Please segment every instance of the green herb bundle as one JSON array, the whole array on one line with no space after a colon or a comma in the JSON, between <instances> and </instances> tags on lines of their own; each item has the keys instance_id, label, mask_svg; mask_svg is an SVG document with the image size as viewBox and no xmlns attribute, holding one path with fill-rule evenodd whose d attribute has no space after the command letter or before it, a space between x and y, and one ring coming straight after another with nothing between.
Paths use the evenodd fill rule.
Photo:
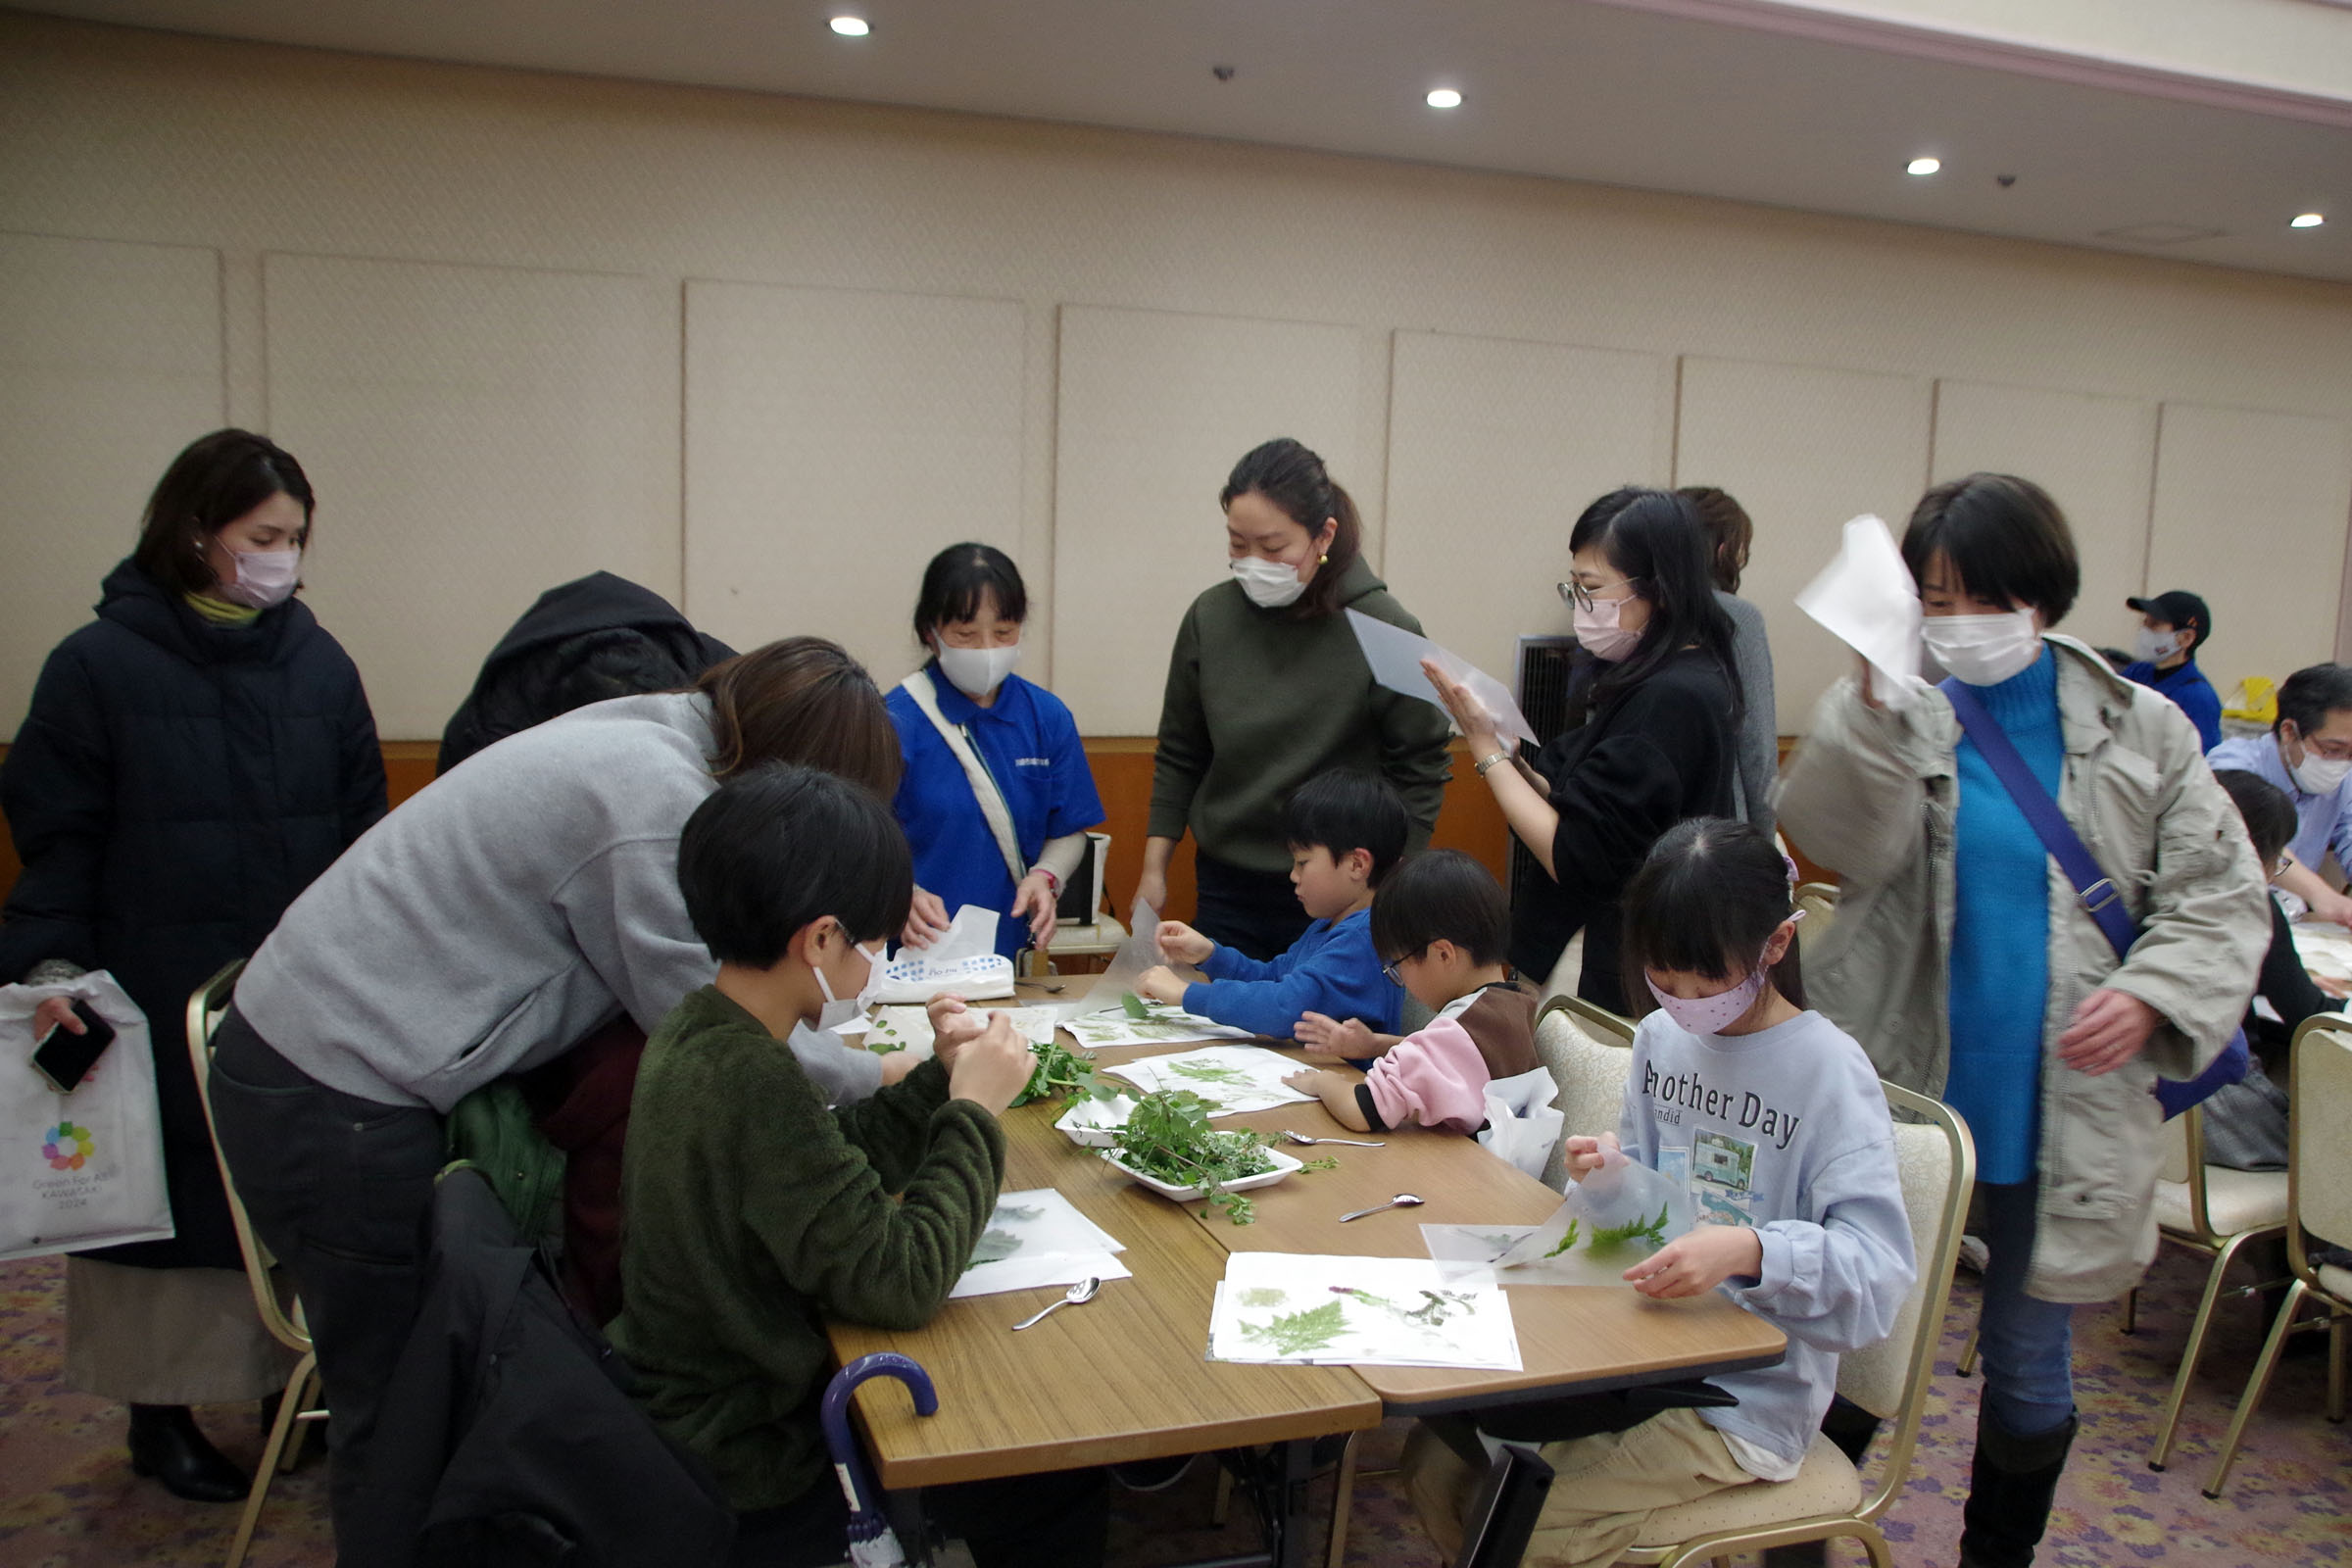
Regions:
<instances>
[{"instance_id":1,"label":"green herb bundle","mask_svg":"<svg viewBox=\"0 0 2352 1568\"><path fill-rule=\"evenodd\" d=\"M1116 1092L1099 1081L1093 1060L1069 1051L1056 1039L1031 1047L1036 1063L1028 1083L1012 1102L1014 1107L1051 1095L1060 1095L1070 1103L1086 1098L1108 1099Z\"/></svg>"},{"instance_id":2,"label":"green herb bundle","mask_svg":"<svg viewBox=\"0 0 2352 1568\"><path fill-rule=\"evenodd\" d=\"M1255 1205L1246 1195L1224 1192L1222 1184L1265 1173L1276 1167L1265 1150L1270 1138L1249 1131L1220 1131L1210 1128L1207 1116L1214 1107L1197 1095L1182 1091L1164 1091L1143 1096L1113 1138L1113 1152L1129 1168L1173 1186L1202 1188L1208 1204L1223 1209L1234 1225L1251 1223Z\"/></svg>"}]
</instances>

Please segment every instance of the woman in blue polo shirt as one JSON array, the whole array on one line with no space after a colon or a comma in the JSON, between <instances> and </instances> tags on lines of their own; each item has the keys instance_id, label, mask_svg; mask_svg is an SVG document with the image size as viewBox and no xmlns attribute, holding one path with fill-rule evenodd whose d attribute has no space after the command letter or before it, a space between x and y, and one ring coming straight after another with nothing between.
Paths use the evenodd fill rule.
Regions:
<instances>
[{"instance_id":1,"label":"woman in blue polo shirt","mask_svg":"<svg viewBox=\"0 0 2352 1568\"><path fill-rule=\"evenodd\" d=\"M931 661L887 695L906 763L894 809L912 847L917 887L904 941L925 947L946 930L954 911L969 904L999 911L998 951L1009 957L1033 943L1041 952L1051 944L1059 890L1084 856L1086 830L1104 816L1071 713L1053 694L1013 674L1027 610L1025 586L1013 561L992 546L964 542L939 553L924 573L912 624Z\"/></svg>"}]
</instances>

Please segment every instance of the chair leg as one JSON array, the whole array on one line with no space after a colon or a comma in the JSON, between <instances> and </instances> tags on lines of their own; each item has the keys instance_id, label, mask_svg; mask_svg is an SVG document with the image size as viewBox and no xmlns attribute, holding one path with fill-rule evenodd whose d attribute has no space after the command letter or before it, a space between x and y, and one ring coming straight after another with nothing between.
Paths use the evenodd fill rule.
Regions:
<instances>
[{"instance_id":1,"label":"chair leg","mask_svg":"<svg viewBox=\"0 0 2352 1568\"><path fill-rule=\"evenodd\" d=\"M1357 1473L1358 1446L1361 1434L1351 1432L1347 1436L1335 1475L1335 1487L1326 1558L1326 1568L1343 1568L1345 1558L1353 1488Z\"/></svg>"},{"instance_id":2,"label":"chair leg","mask_svg":"<svg viewBox=\"0 0 2352 1568\"><path fill-rule=\"evenodd\" d=\"M2232 1235L2216 1253L2165 1408L2156 1442L2148 1461L2151 1470L2164 1471L2177 1434L2180 1415L2200 1358L2230 1264L2242 1245L2259 1233L2243 1232Z\"/></svg>"},{"instance_id":3,"label":"chair leg","mask_svg":"<svg viewBox=\"0 0 2352 1568\"><path fill-rule=\"evenodd\" d=\"M1962 1377L1974 1376L1978 1353L1980 1327L1972 1327L1956 1367L1957 1374Z\"/></svg>"},{"instance_id":4,"label":"chair leg","mask_svg":"<svg viewBox=\"0 0 2352 1568\"><path fill-rule=\"evenodd\" d=\"M1233 1472L1220 1462L1211 1513L1211 1523L1213 1527L1222 1528L1229 1518L1234 1488Z\"/></svg>"},{"instance_id":5,"label":"chair leg","mask_svg":"<svg viewBox=\"0 0 2352 1568\"><path fill-rule=\"evenodd\" d=\"M289 1378L261 1459L255 1468L248 1496L222 1568L240 1568L250 1546L270 1485L276 1475L278 1463L303 1401L295 1396L308 1387L317 1370L316 1352L306 1352Z\"/></svg>"},{"instance_id":6,"label":"chair leg","mask_svg":"<svg viewBox=\"0 0 2352 1568\"><path fill-rule=\"evenodd\" d=\"M2345 1420L2345 1315L2338 1310L2331 1313L2328 1332L2329 1337L2329 1365L2327 1417L2330 1422L2340 1424Z\"/></svg>"},{"instance_id":7,"label":"chair leg","mask_svg":"<svg viewBox=\"0 0 2352 1568\"><path fill-rule=\"evenodd\" d=\"M2228 1430L2213 1476L2202 1494L2210 1499L2218 1499L2222 1494L2248 1421L2267 1393L2267 1389L2295 1315L2308 1290L2300 1277L2291 1284Z\"/></svg>"},{"instance_id":8,"label":"chair leg","mask_svg":"<svg viewBox=\"0 0 2352 1568\"><path fill-rule=\"evenodd\" d=\"M2136 1308L2137 1287L2127 1291L2124 1302L2124 1320L2122 1332L2127 1335L2135 1334L2136 1322Z\"/></svg>"},{"instance_id":9,"label":"chair leg","mask_svg":"<svg viewBox=\"0 0 2352 1568\"><path fill-rule=\"evenodd\" d=\"M301 1419L299 1414L279 1462L278 1474L290 1474L297 1466L313 1422ZM319 1376L314 1367L309 1377L301 1382L297 1397L298 1410L305 1411L315 1408L321 1395Z\"/></svg>"}]
</instances>

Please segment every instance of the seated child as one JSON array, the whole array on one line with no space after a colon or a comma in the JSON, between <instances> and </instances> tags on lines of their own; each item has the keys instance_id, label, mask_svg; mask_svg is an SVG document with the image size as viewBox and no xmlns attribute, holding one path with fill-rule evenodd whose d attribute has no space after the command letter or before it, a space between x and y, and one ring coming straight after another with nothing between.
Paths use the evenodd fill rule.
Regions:
<instances>
[{"instance_id":1,"label":"seated child","mask_svg":"<svg viewBox=\"0 0 2352 1568\"><path fill-rule=\"evenodd\" d=\"M1181 921L1162 922L1156 933L1161 950L1177 961L1198 965L1210 979L1190 985L1166 965L1153 966L1138 980L1139 993L1223 1024L1274 1039L1293 1039L1306 1013L1360 1021L1391 1036L1397 1030L1402 993L1376 958L1369 928L1376 890L1402 854L1409 829L1408 811L1395 788L1374 773L1336 768L1309 779L1295 791L1285 806L1285 829L1293 857L1292 880L1298 900L1314 922L1289 951L1269 961L1251 958L1212 941Z\"/></svg>"},{"instance_id":2,"label":"seated child","mask_svg":"<svg viewBox=\"0 0 2352 1568\"><path fill-rule=\"evenodd\" d=\"M785 1042L796 1024L814 1021L829 1001L856 997L909 911L910 852L887 805L853 783L806 767L773 765L732 778L693 811L679 840L678 873L688 916L719 965L714 983L685 997L651 1035L636 1078L623 1174L625 1308L610 1332L637 1374L637 1395L657 1423L708 1464L740 1518L734 1563L800 1567L845 1559L847 1510L824 1448L815 1408L834 1362L822 1325L829 1317L908 1330L938 1311L993 1214L1005 1157L998 1116L1028 1082L1034 1058L1004 1014L988 1020L947 998L932 1006L937 1054L862 1102L831 1110ZM949 1534L966 1537L982 1568L1102 1562L1107 1511L1099 1471L928 1490L927 1506Z\"/></svg>"},{"instance_id":3,"label":"seated child","mask_svg":"<svg viewBox=\"0 0 2352 1568\"><path fill-rule=\"evenodd\" d=\"M1543 1407L1557 1422L1541 1451L1556 1472L1526 1559L1573 1567L1613 1562L1655 1510L1745 1484L1793 1478L1832 1399L1839 1353L1883 1340L1914 1279L1915 1265L1886 1104L1873 1066L1859 1046L1819 1013L1802 1010L1789 874L1771 840L1735 821L1696 817L1661 835L1624 895L1624 949L1630 991L1658 1004L1639 1024L1618 1134L1568 1139L1569 1169L1580 1177L1601 1164L1603 1141L1690 1187L1704 1222L1626 1270L1624 1278L1646 1297L1675 1299L1717 1290L1787 1333L1789 1348L1780 1365L1710 1380L1738 1402L1642 1411L1607 1395ZM1445 1553L1458 1549L1464 1509L1482 1474L1426 1423L1408 1440L1403 1464L1418 1513ZM1499 1410L1480 1423L1500 1431L1511 1423Z\"/></svg>"},{"instance_id":4,"label":"seated child","mask_svg":"<svg viewBox=\"0 0 2352 1568\"><path fill-rule=\"evenodd\" d=\"M1541 1065L1533 1045L1537 997L1511 982L1505 959L1509 938L1508 900L1486 867L1459 851L1436 850L1410 858L1388 879L1371 912L1371 938L1389 972L1437 1015L1427 1027L1401 1040L1373 1062L1364 1080L1317 1067L1304 1069L1285 1079L1292 1088L1316 1096L1340 1123L1356 1131L1383 1131L1416 1125L1475 1134L1486 1119L1484 1090L1489 1081L1532 1071Z\"/></svg>"}]
</instances>

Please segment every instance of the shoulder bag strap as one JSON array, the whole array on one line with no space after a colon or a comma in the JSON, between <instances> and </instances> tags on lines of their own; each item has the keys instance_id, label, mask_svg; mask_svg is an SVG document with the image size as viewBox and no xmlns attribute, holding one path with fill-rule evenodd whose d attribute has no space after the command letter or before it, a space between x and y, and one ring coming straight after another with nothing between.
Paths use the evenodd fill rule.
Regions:
<instances>
[{"instance_id":1,"label":"shoulder bag strap","mask_svg":"<svg viewBox=\"0 0 2352 1568\"><path fill-rule=\"evenodd\" d=\"M937 731L962 768L1016 888L1026 875L1017 834L1006 800L964 731L948 720L938 706L936 690L926 670L917 670L906 678L901 684Z\"/></svg>"}]
</instances>

